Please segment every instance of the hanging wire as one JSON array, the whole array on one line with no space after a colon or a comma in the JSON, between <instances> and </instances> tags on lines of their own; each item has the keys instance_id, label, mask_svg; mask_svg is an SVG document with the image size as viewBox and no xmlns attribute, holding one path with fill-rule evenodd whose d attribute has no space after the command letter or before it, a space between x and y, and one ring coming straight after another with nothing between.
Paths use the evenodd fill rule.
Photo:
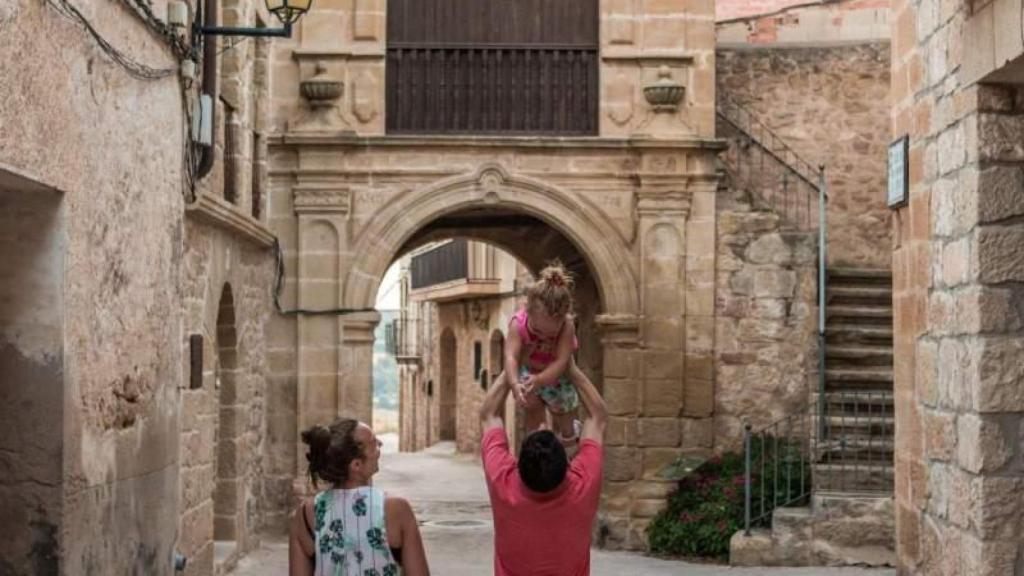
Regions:
<instances>
[{"instance_id":1,"label":"hanging wire","mask_svg":"<svg viewBox=\"0 0 1024 576\"><path fill-rule=\"evenodd\" d=\"M74 21L90 35L104 54L121 67L131 76L138 79L152 81L169 77L178 71L178 67L159 69L141 63L112 46L92 25L88 19L73 5L66 0L47 0L48 3L64 16Z\"/></svg>"},{"instance_id":2,"label":"hanging wire","mask_svg":"<svg viewBox=\"0 0 1024 576\"><path fill-rule=\"evenodd\" d=\"M285 273L283 254L279 241L275 238L274 243L274 250L276 262L275 278L273 294L273 302L276 310L283 315L332 315L337 316L369 312L376 312L376 308L337 308L318 310L297 309L285 310L280 306L280 295L284 287Z\"/></svg>"}]
</instances>

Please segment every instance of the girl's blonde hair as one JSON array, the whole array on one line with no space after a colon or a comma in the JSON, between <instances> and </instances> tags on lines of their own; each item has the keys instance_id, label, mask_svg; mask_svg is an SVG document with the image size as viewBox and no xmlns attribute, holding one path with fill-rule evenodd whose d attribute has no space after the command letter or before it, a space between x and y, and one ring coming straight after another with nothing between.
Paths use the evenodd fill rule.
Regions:
<instances>
[{"instance_id":1,"label":"girl's blonde hair","mask_svg":"<svg viewBox=\"0 0 1024 576\"><path fill-rule=\"evenodd\" d=\"M538 279L529 285L526 289L527 300L528 306L538 305L542 306L545 312L554 318L559 318L571 312L573 303L572 291L573 287L573 278L560 262L555 261L541 271Z\"/></svg>"}]
</instances>

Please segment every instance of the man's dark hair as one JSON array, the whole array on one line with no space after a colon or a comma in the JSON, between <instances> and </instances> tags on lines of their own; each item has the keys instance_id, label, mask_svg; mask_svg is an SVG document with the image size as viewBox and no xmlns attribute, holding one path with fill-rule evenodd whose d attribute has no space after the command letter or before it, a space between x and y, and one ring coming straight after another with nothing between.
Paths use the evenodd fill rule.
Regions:
<instances>
[{"instance_id":1,"label":"man's dark hair","mask_svg":"<svg viewBox=\"0 0 1024 576\"><path fill-rule=\"evenodd\" d=\"M532 433L523 440L518 461L518 471L523 482L530 490L540 493L550 492L559 486L565 477L568 466L568 459L564 447L553 432L546 430L541 430Z\"/></svg>"}]
</instances>

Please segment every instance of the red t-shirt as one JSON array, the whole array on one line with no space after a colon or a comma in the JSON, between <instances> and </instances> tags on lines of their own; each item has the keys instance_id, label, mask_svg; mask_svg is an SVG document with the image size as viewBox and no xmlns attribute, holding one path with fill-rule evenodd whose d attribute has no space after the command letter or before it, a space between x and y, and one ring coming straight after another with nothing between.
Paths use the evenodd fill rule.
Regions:
<instances>
[{"instance_id":1,"label":"red t-shirt","mask_svg":"<svg viewBox=\"0 0 1024 576\"><path fill-rule=\"evenodd\" d=\"M576 456L572 461L562 484L552 492L542 494L530 491L520 479L515 458L510 453L506 432L500 428L494 428L484 433L481 444L482 457L492 508L495 532L494 576L587 576L590 572L591 527L598 508L601 485L603 454L601 445L591 440L583 440Z\"/></svg>"}]
</instances>

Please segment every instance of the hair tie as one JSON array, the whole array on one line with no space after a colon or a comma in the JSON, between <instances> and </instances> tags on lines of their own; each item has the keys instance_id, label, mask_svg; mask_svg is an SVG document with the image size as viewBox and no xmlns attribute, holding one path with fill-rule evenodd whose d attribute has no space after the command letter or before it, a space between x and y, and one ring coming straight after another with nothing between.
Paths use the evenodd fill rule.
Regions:
<instances>
[{"instance_id":1,"label":"hair tie","mask_svg":"<svg viewBox=\"0 0 1024 576\"><path fill-rule=\"evenodd\" d=\"M550 277L549 282L554 286L560 287L564 285L564 280L561 275L555 274Z\"/></svg>"}]
</instances>

